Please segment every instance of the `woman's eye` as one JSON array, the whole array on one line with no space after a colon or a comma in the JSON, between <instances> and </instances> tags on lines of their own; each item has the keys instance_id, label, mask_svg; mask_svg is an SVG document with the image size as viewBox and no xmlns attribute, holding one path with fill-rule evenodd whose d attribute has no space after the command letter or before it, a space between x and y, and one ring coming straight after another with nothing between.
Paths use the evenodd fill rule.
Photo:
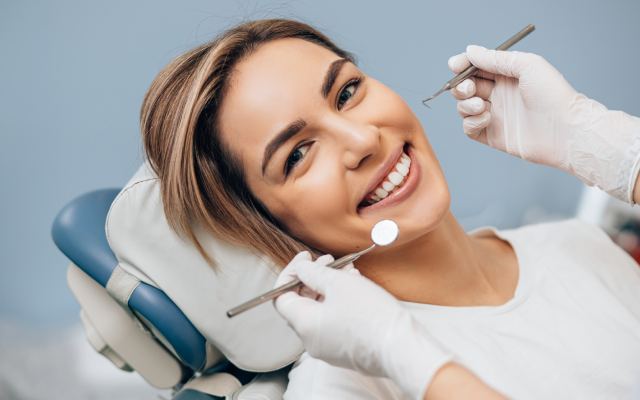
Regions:
<instances>
[{"instance_id":1,"label":"woman's eye","mask_svg":"<svg viewBox=\"0 0 640 400\"><path fill-rule=\"evenodd\" d=\"M349 100L355 93L360 83L361 78L357 78L346 85L342 91L338 94L337 109L341 109L345 102ZM352 87L354 88L350 91L346 89Z\"/></svg>"},{"instance_id":2,"label":"woman's eye","mask_svg":"<svg viewBox=\"0 0 640 400\"><path fill-rule=\"evenodd\" d=\"M286 177L290 172L298 163L304 157L312 143L306 143L294 149L289 156L286 161L284 171Z\"/></svg>"}]
</instances>

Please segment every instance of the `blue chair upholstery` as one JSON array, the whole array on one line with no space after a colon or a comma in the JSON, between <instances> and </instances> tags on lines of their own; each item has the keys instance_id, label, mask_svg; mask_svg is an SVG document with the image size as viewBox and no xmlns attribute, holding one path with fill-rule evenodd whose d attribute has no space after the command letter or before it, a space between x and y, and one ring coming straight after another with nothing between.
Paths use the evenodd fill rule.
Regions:
<instances>
[{"instance_id":1,"label":"blue chair upholstery","mask_svg":"<svg viewBox=\"0 0 640 400\"><path fill-rule=\"evenodd\" d=\"M109 247L104 230L105 221L110 205L119 192L119 189L104 189L87 193L72 200L60 211L53 222L52 231L53 240L59 249L75 264L102 286L106 287L107 282L118 262L115 256Z\"/></svg>"},{"instance_id":2,"label":"blue chair upholstery","mask_svg":"<svg viewBox=\"0 0 640 400\"><path fill-rule=\"evenodd\" d=\"M120 191L119 189L104 189L87 193L76 198L66 205L55 218L52 229L52 237L58 248L75 264L102 286L106 287L108 280L118 263L117 259L109 247L104 228L107 215L111 204ZM200 371L206 364L206 341L176 305L160 289L141 282L131 295L128 306L149 321L164 337L174 349L181 362L192 371Z\"/></svg>"},{"instance_id":3,"label":"blue chair upholstery","mask_svg":"<svg viewBox=\"0 0 640 400\"><path fill-rule=\"evenodd\" d=\"M190 389L186 389L179 392L172 400L224 400L226 398L207 394Z\"/></svg>"}]
</instances>

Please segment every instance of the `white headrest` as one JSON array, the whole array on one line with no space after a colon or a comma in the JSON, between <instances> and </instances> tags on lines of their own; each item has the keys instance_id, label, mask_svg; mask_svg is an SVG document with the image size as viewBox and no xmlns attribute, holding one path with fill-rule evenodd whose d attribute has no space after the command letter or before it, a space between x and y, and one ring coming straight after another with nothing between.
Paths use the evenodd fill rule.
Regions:
<instances>
[{"instance_id":1,"label":"white headrest","mask_svg":"<svg viewBox=\"0 0 640 400\"><path fill-rule=\"evenodd\" d=\"M203 246L219 265L219 271L214 271L205 261L192 243L179 237L169 226L166 220L161 201L159 180L146 162L139 169L115 200L107 218L106 227L109 244L119 261L121 267L145 282L163 290L210 343L218 348L232 363L244 370L262 372L276 370L296 360L303 351L302 342L275 309L271 301L230 319L226 315L227 310L272 288L279 272L275 265L268 259L252 253L248 250L229 245L216 239L212 235L200 232L198 238Z\"/></svg>"}]
</instances>

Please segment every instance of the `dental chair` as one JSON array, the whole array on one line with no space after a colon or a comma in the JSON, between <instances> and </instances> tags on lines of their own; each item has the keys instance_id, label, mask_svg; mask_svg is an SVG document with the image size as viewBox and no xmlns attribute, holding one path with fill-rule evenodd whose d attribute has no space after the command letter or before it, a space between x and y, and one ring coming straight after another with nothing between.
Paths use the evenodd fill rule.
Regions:
<instances>
[{"instance_id":1,"label":"dental chair","mask_svg":"<svg viewBox=\"0 0 640 400\"><path fill-rule=\"evenodd\" d=\"M160 389L170 389L174 400L225 399L229 400L282 399L291 365L303 352L302 343L269 301L229 320L226 310L273 287L279 270L271 260L246 248L229 245L196 226L196 237L217 263L216 270L208 265L191 242L178 236L168 225L162 206L158 179L146 161L122 189L101 189L79 196L66 205L53 221L52 234L55 244L72 261L67 269L68 285L81 307L80 318L90 345L121 370L138 372L150 385Z\"/></svg>"}]
</instances>

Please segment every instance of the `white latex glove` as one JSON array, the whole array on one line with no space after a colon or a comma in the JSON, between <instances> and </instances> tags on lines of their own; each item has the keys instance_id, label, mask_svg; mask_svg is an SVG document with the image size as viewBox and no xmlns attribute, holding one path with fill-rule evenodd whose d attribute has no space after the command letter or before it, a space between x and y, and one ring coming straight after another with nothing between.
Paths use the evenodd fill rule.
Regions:
<instances>
[{"instance_id":1,"label":"white latex glove","mask_svg":"<svg viewBox=\"0 0 640 400\"><path fill-rule=\"evenodd\" d=\"M313 262L309 253L305 251L295 256L279 276L275 286L279 286L297 277L312 291L305 296L293 291L280 295L275 301L276 308L301 338L309 354L336 366L350 368L371 376L382 376L390 378L412 398L422 400L427 388L438 369L448 362L454 360L454 355L431 336L425 327L415 320L409 312L392 295L369 279L363 276L350 264L339 270L323 266L334 260L331 255L323 255Z\"/></svg>"},{"instance_id":2,"label":"white latex glove","mask_svg":"<svg viewBox=\"0 0 640 400\"><path fill-rule=\"evenodd\" d=\"M554 67L539 55L524 52L488 50L482 46L469 45L465 52L449 58L449 68L455 73L459 73L471 63L482 70L477 76L462 82L452 90L453 96L458 99L457 110L463 118L463 129L471 138L495 148L526 160L555 167L571 173L590 186L595 185L618 199L633 204L632 194L640 165L640 119L619 111L611 111L601 104L576 91Z\"/></svg>"}]
</instances>

